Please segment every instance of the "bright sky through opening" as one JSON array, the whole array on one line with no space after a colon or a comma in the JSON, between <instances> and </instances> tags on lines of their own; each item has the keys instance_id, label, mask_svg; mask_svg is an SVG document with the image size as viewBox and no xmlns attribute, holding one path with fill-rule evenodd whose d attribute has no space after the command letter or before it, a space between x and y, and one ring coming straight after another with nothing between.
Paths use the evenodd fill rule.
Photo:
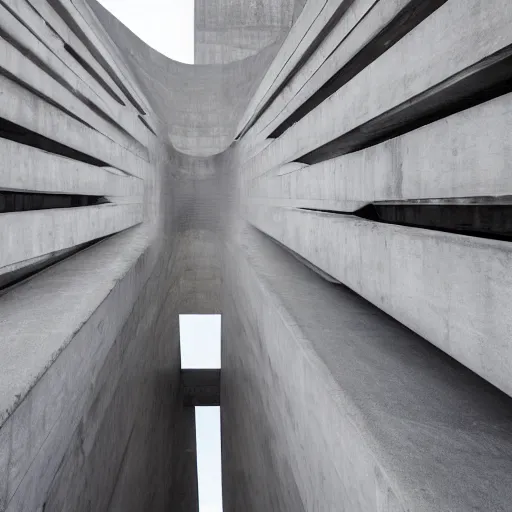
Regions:
<instances>
[{"instance_id":1,"label":"bright sky through opening","mask_svg":"<svg viewBox=\"0 0 512 512\"><path fill-rule=\"evenodd\" d=\"M221 366L221 348L220 344L221 330L221 315L179 315L181 351L181 367L184 369L219 369Z\"/></svg>"},{"instance_id":2,"label":"bright sky through opening","mask_svg":"<svg viewBox=\"0 0 512 512\"><path fill-rule=\"evenodd\" d=\"M194 63L194 0L98 0L102 5L141 39L150 46L161 53L174 60L190 64Z\"/></svg>"},{"instance_id":3,"label":"bright sky through opening","mask_svg":"<svg viewBox=\"0 0 512 512\"><path fill-rule=\"evenodd\" d=\"M198 477L199 499L199 512L222 512L221 452L220 419L220 407L195 407L196 422L197 469ZM181 362L182 369L218 369L221 365L221 315L179 315Z\"/></svg>"},{"instance_id":4,"label":"bright sky through opening","mask_svg":"<svg viewBox=\"0 0 512 512\"><path fill-rule=\"evenodd\" d=\"M220 407L195 407L196 425L196 435L197 457L199 502L199 506L200 512L222 512L222 487L221 464L221 446L220 423Z\"/></svg>"}]
</instances>

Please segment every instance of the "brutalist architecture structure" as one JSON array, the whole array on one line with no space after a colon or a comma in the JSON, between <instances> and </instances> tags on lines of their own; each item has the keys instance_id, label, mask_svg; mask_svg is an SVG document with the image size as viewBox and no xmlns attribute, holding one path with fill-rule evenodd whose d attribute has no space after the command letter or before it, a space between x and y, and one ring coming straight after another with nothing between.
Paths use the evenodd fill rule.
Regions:
<instances>
[{"instance_id":1,"label":"brutalist architecture structure","mask_svg":"<svg viewBox=\"0 0 512 512\"><path fill-rule=\"evenodd\" d=\"M224 510L228 512L495 512L512 510L512 11L509 0L196 0L196 65L181 65L152 50L94 0L0 0L0 512L198 511L193 404L208 398L221 406ZM178 315L222 314L222 370L208 376L181 373Z\"/></svg>"}]
</instances>

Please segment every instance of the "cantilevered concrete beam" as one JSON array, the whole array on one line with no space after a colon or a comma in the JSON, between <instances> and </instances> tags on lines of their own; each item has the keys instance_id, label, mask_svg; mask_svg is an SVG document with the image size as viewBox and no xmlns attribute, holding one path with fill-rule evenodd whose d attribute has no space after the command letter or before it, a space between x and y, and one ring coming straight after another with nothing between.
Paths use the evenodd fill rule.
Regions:
<instances>
[{"instance_id":1,"label":"cantilevered concrete beam","mask_svg":"<svg viewBox=\"0 0 512 512\"><path fill-rule=\"evenodd\" d=\"M183 404L186 406L220 406L220 370L212 369L190 369L188 370L181 370L181 382L183 394Z\"/></svg>"}]
</instances>

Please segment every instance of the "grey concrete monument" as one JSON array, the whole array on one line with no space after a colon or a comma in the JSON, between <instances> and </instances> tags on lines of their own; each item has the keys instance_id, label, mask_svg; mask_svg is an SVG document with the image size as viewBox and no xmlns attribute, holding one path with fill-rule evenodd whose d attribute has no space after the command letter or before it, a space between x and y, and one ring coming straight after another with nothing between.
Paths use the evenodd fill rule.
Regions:
<instances>
[{"instance_id":1,"label":"grey concrete monument","mask_svg":"<svg viewBox=\"0 0 512 512\"><path fill-rule=\"evenodd\" d=\"M225 512L508 512L512 507L512 6L508 0L196 0L196 66L177 63L153 51L94 0L0 0L0 512L198 512L194 405L220 404L222 421L223 496ZM222 314L222 368L220 372L181 372L178 314Z\"/></svg>"}]
</instances>

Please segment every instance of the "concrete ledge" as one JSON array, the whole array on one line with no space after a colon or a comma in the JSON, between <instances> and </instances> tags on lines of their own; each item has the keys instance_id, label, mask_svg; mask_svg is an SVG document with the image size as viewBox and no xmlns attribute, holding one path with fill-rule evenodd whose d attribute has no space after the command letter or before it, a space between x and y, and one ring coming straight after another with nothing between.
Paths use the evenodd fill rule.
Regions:
<instances>
[{"instance_id":1,"label":"concrete ledge","mask_svg":"<svg viewBox=\"0 0 512 512\"><path fill-rule=\"evenodd\" d=\"M322 0L318 2L307 2L302 10L300 15L288 34L284 42L251 100L239 124L237 133L240 133L251 120L258 115L261 108L269 98L287 77L301 59L309 50L310 46L324 29L326 25L337 10L349 7L353 0Z\"/></svg>"},{"instance_id":2,"label":"concrete ledge","mask_svg":"<svg viewBox=\"0 0 512 512\"><path fill-rule=\"evenodd\" d=\"M119 50L114 45L100 23L96 19L86 2L79 0L64 1L60 0L50 0L50 4L79 37L97 61L105 67L110 76L140 114L151 112L149 103L140 90L134 76L130 72L118 54Z\"/></svg>"},{"instance_id":3,"label":"concrete ledge","mask_svg":"<svg viewBox=\"0 0 512 512\"><path fill-rule=\"evenodd\" d=\"M30 259L77 245L119 232L142 222L143 218L143 204L105 204L105 205L74 208L67 208L8 213L0 214L0 238L3 242L3 250L0 254L0 267Z\"/></svg>"},{"instance_id":4,"label":"concrete ledge","mask_svg":"<svg viewBox=\"0 0 512 512\"><path fill-rule=\"evenodd\" d=\"M313 165L289 164L268 172L249 183L248 195L275 204L349 212L375 201L482 196L500 197L512 194L512 182L509 172L509 155L512 150L512 141L506 136L512 129L512 94L507 94L425 126L404 135L366 149ZM283 173L292 165L299 166L294 172Z\"/></svg>"},{"instance_id":5,"label":"concrete ledge","mask_svg":"<svg viewBox=\"0 0 512 512\"><path fill-rule=\"evenodd\" d=\"M89 66L94 70L110 91L109 94L114 95L117 101L123 102L127 107L128 112L135 118L135 110L129 109L129 101L105 70L96 60L85 46L76 35L50 5L46 0L28 0L29 3L41 17L58 35L64 44L68 44L80 57Z\"/></svg>"},{"instance_id":6,"label":"concrete ledge","mask_svg":"<svg viewBox=\"0 0 512 512\"><path fill-rule=\"evenodd\" d=\"M2 158L0 162L0 188L3 190L52 193L62 193L84 195L123 197L142 197L144 192L144 184L141 179L124 174L114 169L102 168L57 155L29 146L5 139L0 138L0 153Z\"/></svg>"},{"instance_id":7,"label":"concrete ledge","mask_svg":"<svg viewBox=\"0 0 512 512\"><path fill-rule=\"evenodd\" d=\"M249 209L250 222L359 294L508 394L512 395L510 372L512 365L512 346L509 342L512 323L510 308L512 301L512 278L509 269L512 264L512 244L503 241L489 240L422 229L371 222L347 215L311 212L294 209L254 206Z\"/></svg>"},{"instance_id":8,"label":"concrete ledge","mask_svg":"<svg viewBox=\"0 0 512 512\"><path fill-rule=\"evenodd\" d=\"M0 29L9 30L7 36L15 40L18 44L14 46L4 39L0 40L0 67L7 76L14 77L17 82L45 98L50 104L57 105L65 112L82 121L135 155L147 161L148 157L147 149L139 142L125 131L120 129L116 123L110 122L90 108L87 102L94 103L83 92L82 82L54 55L39 41L34 38L27 28L20 23L0 6L0 13L2 17L0 24ZM71 84L67 84L66 76L70 72L74 79ZM31 53L32 60L23 54L21 50ZM49 63L53 63L57 70L53 71ZM92 98L98 103L97 98ZM2 28L1 23L5 24Z\"/></svg>"}]
</instances>

